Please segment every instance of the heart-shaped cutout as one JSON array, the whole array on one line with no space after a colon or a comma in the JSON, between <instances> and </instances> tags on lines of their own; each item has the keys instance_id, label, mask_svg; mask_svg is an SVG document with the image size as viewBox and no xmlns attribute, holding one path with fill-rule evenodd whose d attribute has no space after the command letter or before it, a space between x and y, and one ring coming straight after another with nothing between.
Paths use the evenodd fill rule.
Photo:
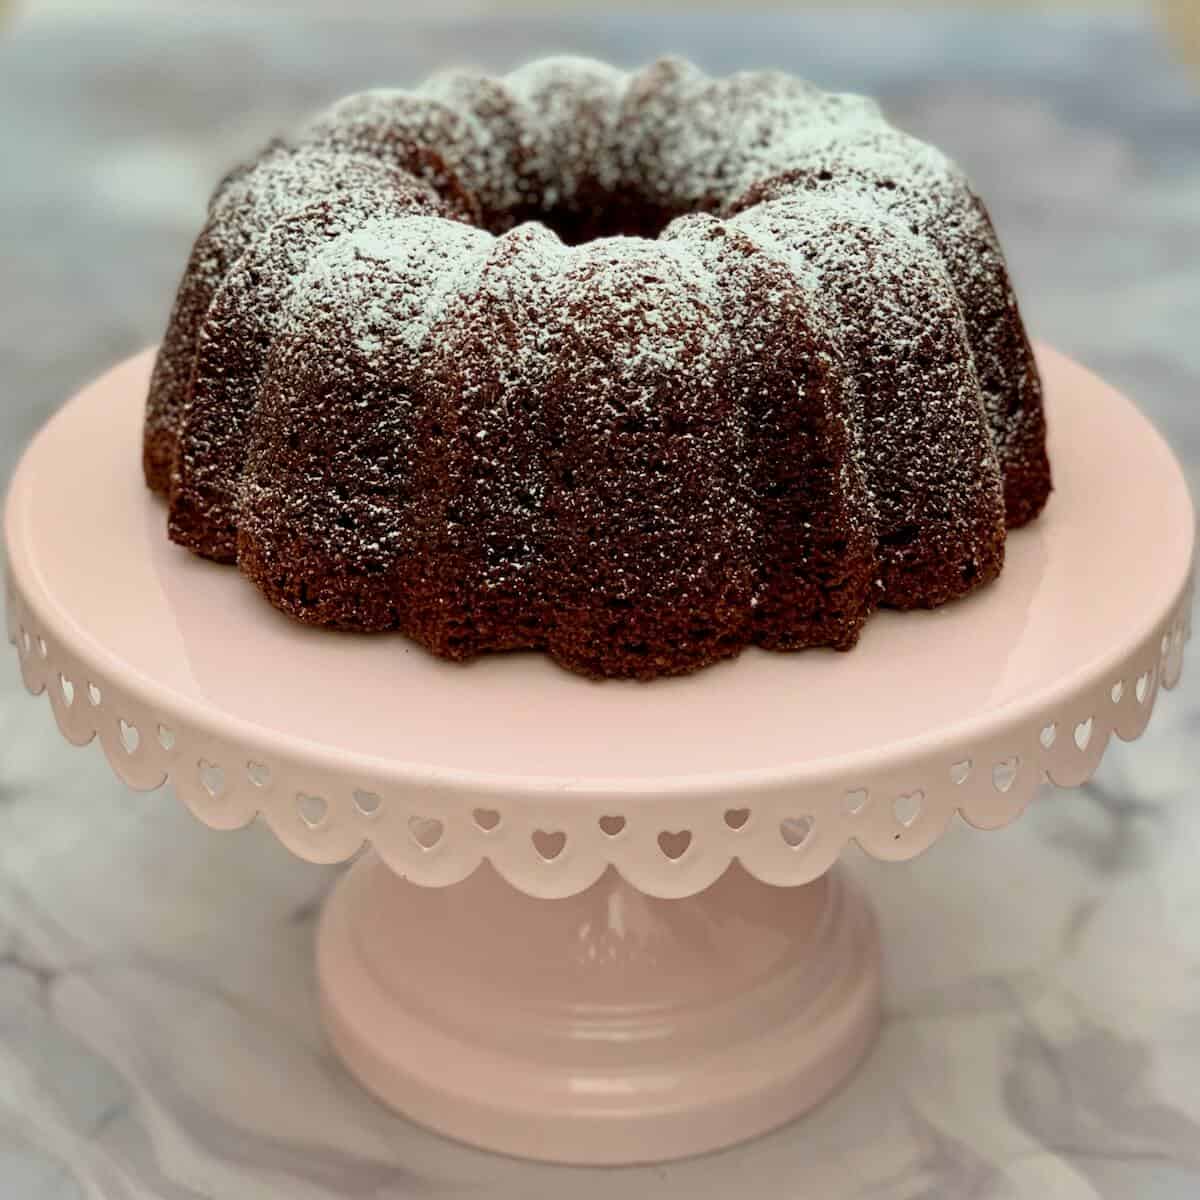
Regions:
<instances>
[{"instance_id":1,"label":"heart-shaped cutout","mask_svg":"<svg viewBox=\"0 0 1200 1200\"><path fill-rule=\"evenodd\" d=\"M500 813L492 809L476 808L473 813L473 818L477 826L485 832L490 832L496 829L500 823Z\"/></svg>"},{"instance_id":2,"label":"heart-shaped cutout","mask_svg":"<svg viewBox=\"0 0 1200 1200\"><path fill-rule=\"evenodd\" d=\"M968 759L953 763L950 770L950 776L953 783L957 785L961 785L965 783L969 777L973 766L972 760Z\"/></svg>"},{"instance_id":3,"label":"heart-shaped cutout","mask_svg":"<svg viewBox=\"0 0 1200 1200\"><path fill-rule=\"evenodd\" d=\"M561 831L547 831L538 829L531 836L532 843L536 851L543 860L549 862L554 860L560 856L566 846L566 834Z\"/></svg>"},{"instance_id":4,"label":"heart-shaped cutout","mask_svg":"<svg viewBox=\"0 0 1200 1200\"><path fill-rule=\"evenodd\" d=\"M1020 762L1018 758L1014 757L996 763L993 768L992 776L994 788L1001 793L1007 793L1012 787L1017 777Z\"/></svg>"},{"instance_id":5,"label":"heart-shaped cutout","mask_svg":"<svg viewBox=\"0 0 1200 1200\"><path fill-rule=\"evenodd\" d=\"M1041 731L1039 740L1044 749L1050 749L1054 744L1057 738L1057 727L1053 722L1044 727Z\"/></svg>"},{"instance_id":6,"label":"heart-shaped cutout","mask_svg":"<svg viewBox=\"0 0 1200 1200\"><path fill-rule=\"evenodd\" d=\"M225 783L224 772L221 767L206 760L200 760L198 766L201 783L205 790L215 799L223 792Z\"/></svg>"},{"instance_id":7,"label":"heart-shaped cutout","mask_svg":"<svg viewBox=\"0 0 1200 1200\"><path fill-rule=\"evenodd\" d=\"M421 816L412 816L408 822L410 831L415 841L424 849L429 850L436 846L444 834L444 824L440 819Z\"/></svg>"},{"instance_id":8,"label":"heart-shaped cutout","mask_svg":"<svg viewBox=\"0 0 1200 1200\"><path fill-rule=\"evenodd\" d=\"M94 707L98 707L102 701L102 694L100 688L93 683L88 683L88 696L90 704Z\"/></svg>"},{"instance_id":9,"label":"heart-shaped cutout","mask_svg":"<svg viewBox=\"0 0 1200 1200\"><path fill-rule=\"evenodd\" d=\"M364 816L372 817L378 814L381 808L382 802L381 796L374 792L362 789L355 789L353 793L353 802L357 811Z\"/></svg>"},{"instance_id":10,"label":"heart-shaped cutout","mask_svg":"<svg viewBox=\"0 0 1200 1200\"><path fill-rule=\"evenodd\" d=\"M745 808L738 809L730 809L725 812L724 817L725 824L731 829L736 831L742 829L748 822L750 815L750 810Z\"/></svg>"},{"instance_id":11,"label":"heart-shaped cutout","mask_svg":"<svg viewBox=\"0 0 1200 1200\"><path fill-rule=\"evenodd\" d=\"M174 731L165 725L159 724L157 731L158 740L163 749L169 751L175 747L176 738Z\"/></svg>"},{"instance_id":12,"label":"heart-shaped cutout","mask_svg":"<svg viewBox=\"0 0 1200 1200\"><path fill-rule=\"evenodd\" d=\"M845 792L843 799L843 806L845 811L851 815L858 815L866 806L869 799L868 789L860 788Z\"/></svg>"},{"instance_id":13,"label":"heart-shaped cutout","mask_svg":"<svg viewBox=\"0 0 1200 1200\"><path fill-rule=\"evenodd\" d=\"M677 861L686 853L692 841L692 833L686 829L679 831L663 831L659 833L657 840L662 853L670 860Z\"/></svg>"},{"instance_id":14,"label":"heart-shaped cutout","mask_svg":"<svg viewBox=\"0 0 1200 1200\"><path fill-rule=\"evenodd\" d=\"M1094 727L1094 719L1090 717L1076 725L1074 732L1074 740L1079 750L1082 751L1086 750L1090 742Z\"/></svg>"},{"instance_id":15,"label":"heart-shaped cutout","mask_svg":"<svg viewBox=\"0 0 1200 1200\"><path fill-rule=\"evenodd\" d=\"M140 734L136 726L121 718L119 722L120 735L122 744L127 754L132 754L136 752L140 744Z\"/></svg>"},{"instance_id":16,"label":"heart-shaped cutout","mask_svg":"<svg viewBox=\"0 0 1200 1200\"><path fill-rule=\"evenodd\" d=\"M623 816L617 815L605 815L600 817L598 823L601 830L604 834L610 837L614 837L621 833L626 827L626 820Z\"/></svg>"},{"instance_id":17,"label":"heart-shaped cutout","mask_svg":"<svg viewBox=\"0 0 1200 1200\"><path fill-rule=\"evenodd\" d=\"M917 819L920 814L924 799L924 793L920 789L909 793L898 796L893 803L893 811L898 822L905 827L911 826Z\"/></svg>"},{"instance_id":18,"label":"heart-shaped cutout","mask_svg":"<svg viewBox=\"0 0 1200 1200\"><path fill-rule=\"evenodd\" d=\"M1112 687L1110 694L1112 702L1115 705L1120 703L1124 695L1125 689L1125 685L1123 681L1119 680Z\"/></svg>"},{"instance_id":19,"label":"heart-shaped cutout","mask_svg":"<svg viewBox=\"0 0 1200 1200\"><path fill-rule=\"evenodd\" d=\"M323 796L299 792L296 796L296 802L297 810L303 822L311 829L317 829L325 820L328 813L328 804Z\"/></svg>"},{"instance_id":20,"label":"heart-shaped cutout","mask_svg":"<svg viewBox=\"0 0 1200 1200\"><path fill-rule=\"evenodd\" d=\"M60 689L64 700L68 707L73 706L75 695L74 683L60 673L59 678Z\"/></svg>"},{"instance_id":21,"label":"heart-shaped cutout","mask_svg":"<svg viewBox=\"0 0 1200 1200\"><path fill-rule=\"evenodd\" d=\"M1150 672L1141 674L1136 683L1135 690L1136 698L1139 704L1144 703L1148 695L1152 676Z\"/></svg>"},{"instance_id":22,"label":"heart-shaped cutout","mask_svg":"<svg viewBox=\"0 0 1200 1200\"><path fill-rule=\"evenodd\" d=\"M807 841L812 831L814 823L811 817L806 815L785 818L780 824L780 833L783 840L790 848L797 849Z\"/></svg>"}]
</instances>

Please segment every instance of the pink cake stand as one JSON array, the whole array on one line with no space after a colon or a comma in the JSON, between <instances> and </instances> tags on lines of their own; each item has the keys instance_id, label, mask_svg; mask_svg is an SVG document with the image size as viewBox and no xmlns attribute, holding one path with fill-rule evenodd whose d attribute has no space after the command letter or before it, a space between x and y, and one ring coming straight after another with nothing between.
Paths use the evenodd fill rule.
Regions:
<instances>
[{"instance_id":1,"label":"pink cake stand","mask_svg":"<svg viewBox=\"0 0 1200 1200\"><path fill-rule=\"evenodd\" d=\"M327 863L365 853L334 890L319 927L318 968L328 1033L351 1071L384 1100L421 1122L474 1144L547 1160L600 1163L660 1160L718 1147L763 1131L809 1109L847 1077L870 1046L880 1018L880 948L868 903L833 866L850 840L878 858L907 859L933 844L957 812L985 830L1013 820L1046 778L1069 787L1089 778L1113 733L1131 740L1146 727L1159 687L1177 681L1187 637L1195 516L1181 472L1166 445L1129 402L1056 352L1042 350L1057 490L1042 520L1013 537L1003 578L974 598L931 613L877 615L855 653L748 654L687 679L646 685L584 682L536 655L498 657L465 667L439 662L399 637L357 637L304 628L276 614L237 572L202 562L166 542L162 507L142 487L138 459L149 355L126 362L69 402L32 443L17 471L6 506L9 629L30 691L46 691L63 734L77 745L98 737L117 774L135 788L169 781L202 822L231 830L260 816L298 856Z\"/></svg>"}]
</instances>

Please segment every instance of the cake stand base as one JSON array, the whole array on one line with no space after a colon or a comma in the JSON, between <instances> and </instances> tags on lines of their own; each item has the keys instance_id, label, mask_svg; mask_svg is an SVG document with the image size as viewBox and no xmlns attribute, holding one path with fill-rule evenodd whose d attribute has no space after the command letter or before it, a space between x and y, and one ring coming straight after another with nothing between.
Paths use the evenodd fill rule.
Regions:
<instances>
[{"instance_id":1,"label":"cake stand base","mask_svg":"<svg viewBox=\"0 0 1200 1200\"><path fill-rule=\"evenodd\" d=\"M776 1127L817 1104L855 1069L880 1024L880 950L875 920L860 892L837 869L804 887L777 888L758 882L735 864L707 891L677 901L647 898L611 870L587 891L555 902L535 899L510 887L487 863L455 888L431 889L407 883L371 854L342 878L326 908L319 932L318 963L325 1020L335 1046L353 1073L385 1102L426 1126L485 1148L548 1161L595 1164L663 1161L725 1146Z\"/></svg>"}]
</instances>

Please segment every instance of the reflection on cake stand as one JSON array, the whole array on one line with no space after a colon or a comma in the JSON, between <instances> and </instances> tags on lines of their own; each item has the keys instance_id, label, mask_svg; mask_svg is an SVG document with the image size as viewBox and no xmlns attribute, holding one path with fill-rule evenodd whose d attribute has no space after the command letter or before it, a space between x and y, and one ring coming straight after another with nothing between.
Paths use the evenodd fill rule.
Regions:
<instances>
[{"instance_id":1,"label":"reflection on cake stand","mask_svg":"<svg viewBox=\"0 0 1200 1200\"><path fill-rule=\"evenodd\" d=\"M931 613L877 614L853 654L753 652L685 679L646 684L585 682L536 655L498 657L463 667L440 662L399 638L340 635L301 627L274 613L236 572L199 562L165 541L160 506L144 491L136 468L148 355L126 362L71 401L34 441L16 473L6 509L8 627L30 690L47 692L63 733L79 745L98 735L113 768L135 788L167 781L203 822L234 829L260 815L294 852L312 861L339 862L370 846L334 890L320 926L318 966L327 1029L347 1065L371 1090L418 1121L481 1146L562 1162L649 1162L715 1148L766 1130L810 1108L849 1075L869 1047L879 1019L879 938L867 903L834 866L849 840L879 858L907 859L935 842L957 811L981 829L1012 821L1046 778L1069 787L1091 776L1112 733L1131 740L1144 730L1159 690L1178 679L1187 635L1195 515L1172 454L1130 403L1060 356L1042 351L1057 491L1040 522L1013 535L1003 577L971 599Z\"/></svg>"}]
</instances>

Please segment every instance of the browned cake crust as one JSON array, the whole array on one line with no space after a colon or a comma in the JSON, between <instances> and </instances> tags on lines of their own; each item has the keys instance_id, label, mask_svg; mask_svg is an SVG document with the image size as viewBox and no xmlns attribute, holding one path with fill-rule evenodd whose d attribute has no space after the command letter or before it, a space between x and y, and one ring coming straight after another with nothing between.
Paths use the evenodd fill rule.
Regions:
<instances>
[{"instance_id":1,"label":"browned cake crust","mask_svg":"<svg viewBox=\"0 0 1200 1200\"><path fill-rule=\"evenodd\" d=\"M458 72L437 77L415 92L369 92L345 100L220 184L184 276L151 383L144 454L147 483L169 499L169 536L201 555L237 564L273 604L301 620L352 630L399 630L448 659L507 649L540 649L581 674L646 678L692 671L755 644L777 650L852 646L873 608L941 605L990 581L1002 568L1006 531L1035 517L1050 494L1040 382L995 235L983 205L951 161L888 125L872 104L769 71L712 79L680 60L664 60L630 76L593 61L548 59L497 80Z\"/></svg>"}]
</instances>

